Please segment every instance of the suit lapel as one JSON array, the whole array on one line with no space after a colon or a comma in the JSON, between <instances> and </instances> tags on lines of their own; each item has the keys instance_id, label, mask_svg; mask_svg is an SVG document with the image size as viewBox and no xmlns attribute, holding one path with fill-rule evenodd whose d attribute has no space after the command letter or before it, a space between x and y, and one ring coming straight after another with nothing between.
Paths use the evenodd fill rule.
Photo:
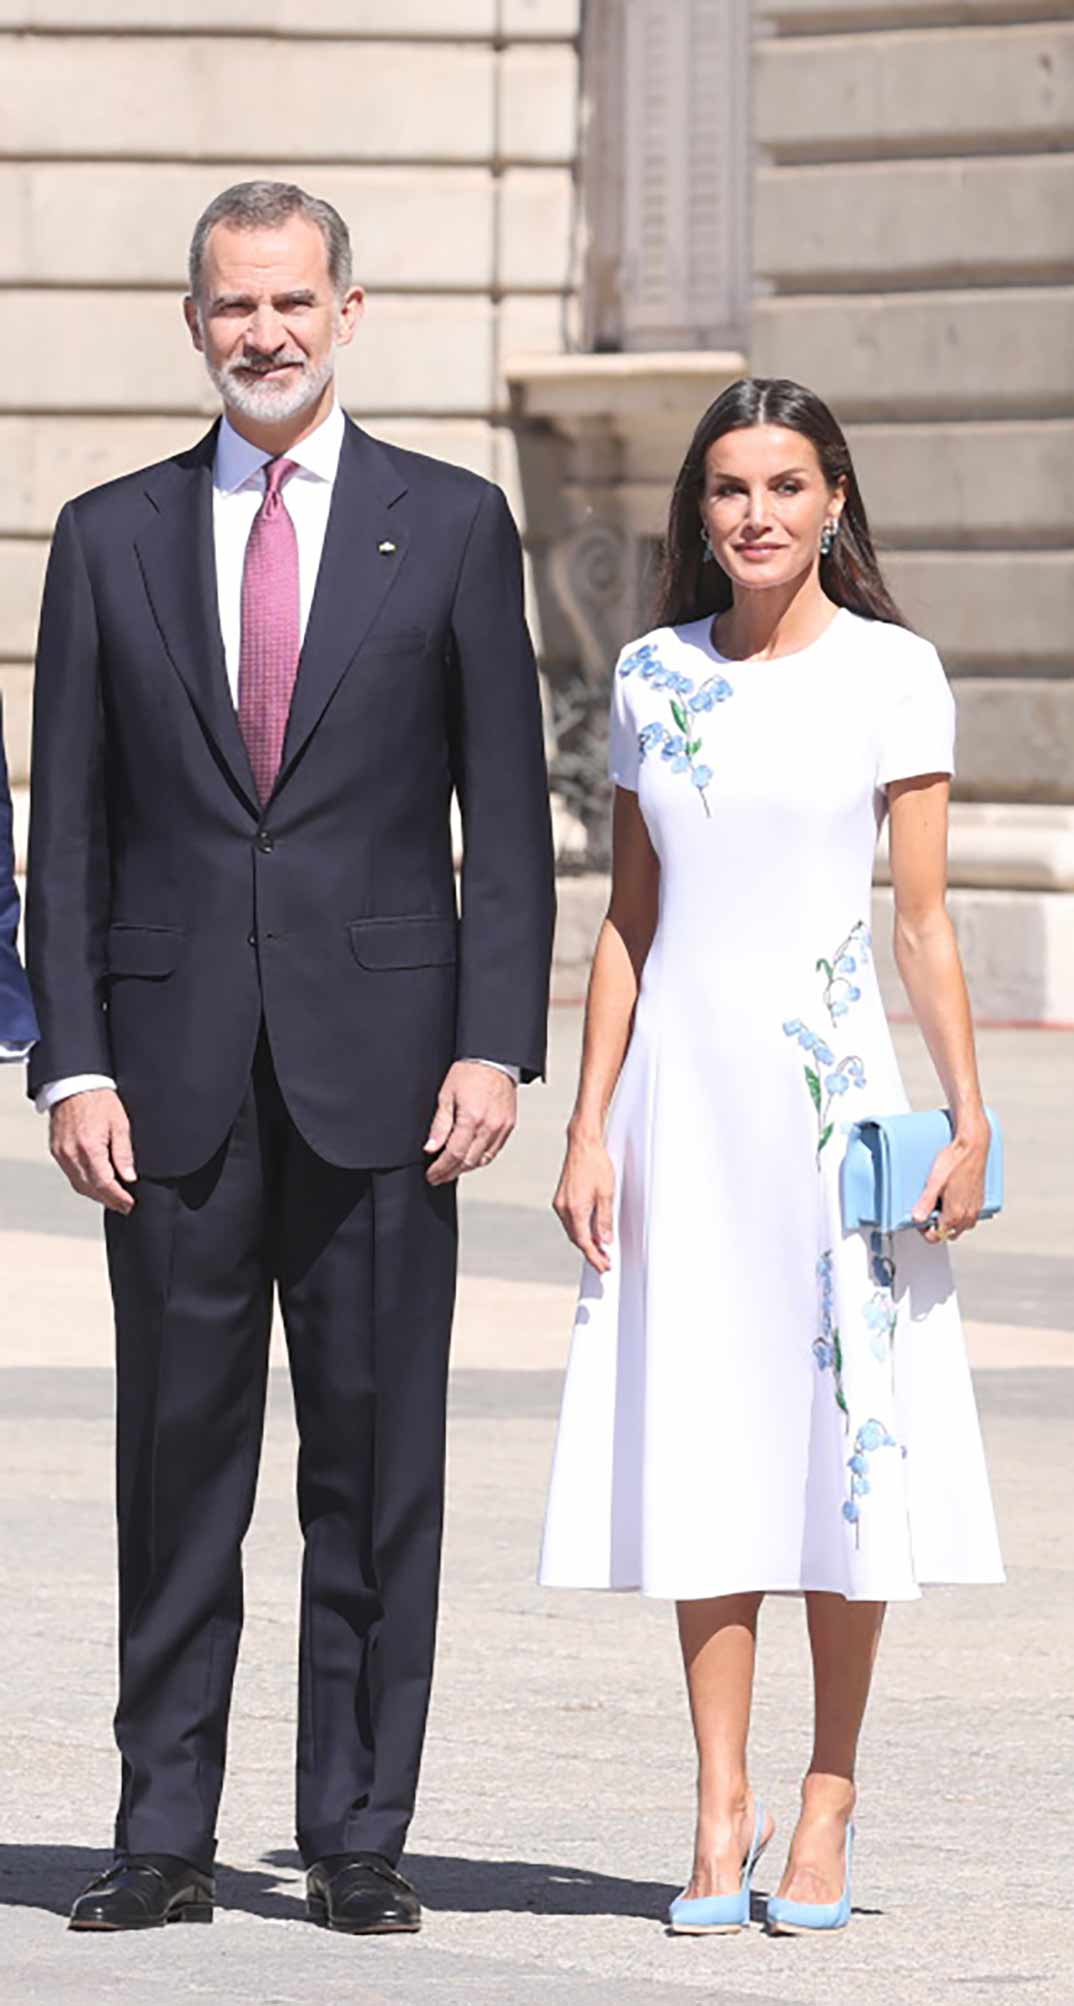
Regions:
<instances>
[{"instance_id":1,"label":"suit lapel","mask_svg":"<svg viewBox=\"0 0 1074 2006\"><path fill-rule=\"evenodd\" d=\"M333 493L321 562L300 660L283 751L278 788L300 754L354 660L403 566L409 537L392 505L406 492L406 484L379 445L348 420Z\"/></svg>"},{"instance_id":2,"label":"suit lapel","mask_svg":"<svg viewBox=\"0 0 1074 2006\"><path fill-rule=\"evenodd\" d=\"M260 813L255 783L229 688L218 611L212 508L212 475L217 430L216 426L194 449L153 472L146 489L156 513L136 540L136 548L151 606L169 656L187 690L205 730L252 813Z\"/></svg>"}]
</instances>

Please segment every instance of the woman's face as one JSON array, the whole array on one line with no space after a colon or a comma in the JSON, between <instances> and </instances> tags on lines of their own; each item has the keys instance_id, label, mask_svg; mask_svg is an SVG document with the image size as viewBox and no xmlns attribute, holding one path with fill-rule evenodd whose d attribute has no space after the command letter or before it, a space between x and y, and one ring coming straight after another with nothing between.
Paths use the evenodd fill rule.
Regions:
<instances>
[{"instance_id":1,"label":"woman's face","mask_svg":"<svg viewBox=\"0 0 1074 2006\"><path fill-rule=\"evenodd\" d=\"M712 444L706 456L701 518L715 557L734 584L754 590L787 585L818 564L821 535L825 525L838 523L845 499L842 483L830 490L813 444L804 435L780 426L762 424L728 432Z\"/></svg>"}]
</instances>

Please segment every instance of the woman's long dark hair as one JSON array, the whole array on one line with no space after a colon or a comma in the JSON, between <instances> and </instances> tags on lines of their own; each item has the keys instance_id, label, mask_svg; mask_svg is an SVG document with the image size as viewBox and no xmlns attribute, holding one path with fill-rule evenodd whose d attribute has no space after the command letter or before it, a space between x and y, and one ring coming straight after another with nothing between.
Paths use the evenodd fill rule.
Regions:
<instances>
[{"instance_id":1,"label":"woman's long dark hair","mask_svg":"<svg viewBox=\"0 0 1074 2006\"><path fill-rule=\"evenodd\" d=\"M847 442L831 411L815 393L788 379L746 378L731 384L704 413L695 431L671 496L668 530L658 590L656 625L678 625L723 612L733 604L732 582L718 562L704 562L699 506L704 490L707 452L716 440L733 430L768 424L799 433L811 441L830 489L843 482L846 496L838 535L829 555L820 557L821 588L832 602L866 617L899 625L907 625L884 583Z\"/></svg>"}]
</instances>

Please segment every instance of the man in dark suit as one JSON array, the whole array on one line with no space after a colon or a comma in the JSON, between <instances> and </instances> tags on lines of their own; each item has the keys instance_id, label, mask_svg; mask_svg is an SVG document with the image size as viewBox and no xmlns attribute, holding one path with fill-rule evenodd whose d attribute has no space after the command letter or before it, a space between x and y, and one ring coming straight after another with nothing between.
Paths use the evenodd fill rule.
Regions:
<instances>
[{"instance_id":1,"label":"man in dark suit","mask_svg":"<svg viewBox=\"0 0 1074 2006\"><path fill-rule=\"evenodd\" d=\"M195 230L186 320L225 404L222 422L190 452L81 496L59 517L46 584L38 655L28 914L29 959L43 1023L30 1089L51 1114L53 1152L77 1190L103 1203L117 1333L121 1788L114 1867L75 1903L74 1928L121 1928L211 1916L215 1826L242 1609L241 1545L253 1505L274 1291L286 1328L300 1439L298 1495L304 1541L296 1825L313 1919L354 1932L418 1927L418 1898L396 1870L413 1807L433 1662L442 1509L445 1388L456 1262L456 1178L494 1158L514 1125L516 1083L542 1074L555 892L537 680L523 614L518 536L500 491L469 472L376 442L342 416L333 389L334 348L350 340L362 310L345 225L330 207L285 184L246 183L219 196ZM465 825L461 913L457 918L449 814L455 793Z\"/></svg>"},{"instance_id":2,"label":"man in dark suit","mask_svg":"<svg viewBox=\"0 0 1074 2006\"><path fill-rule=\"evenodd\" d=\"M17 938L20 906L15 880L15 861L12 806L4 748L2 702L0 702L0 1063L24 1059L38 1036L38 1029L28 984L17 952Z\"/></svg>"}]
</instances>

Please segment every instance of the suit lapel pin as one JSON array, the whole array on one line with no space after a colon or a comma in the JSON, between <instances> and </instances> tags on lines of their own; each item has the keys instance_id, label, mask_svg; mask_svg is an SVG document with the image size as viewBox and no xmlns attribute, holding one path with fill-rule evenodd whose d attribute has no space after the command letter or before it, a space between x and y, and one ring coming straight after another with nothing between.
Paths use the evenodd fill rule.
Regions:
<instances>
[{"instance_id":1,"label":"suit lapel pin","mask_svg":"<svg viewBox=\"0 0 1074 2006\"><path fill-rule=\"evenodd\" d=\"M383 540L378 545L378 553L384 555L394 554L397 548L396 544L389 540Z\"/></svg>"}]
</instances>

